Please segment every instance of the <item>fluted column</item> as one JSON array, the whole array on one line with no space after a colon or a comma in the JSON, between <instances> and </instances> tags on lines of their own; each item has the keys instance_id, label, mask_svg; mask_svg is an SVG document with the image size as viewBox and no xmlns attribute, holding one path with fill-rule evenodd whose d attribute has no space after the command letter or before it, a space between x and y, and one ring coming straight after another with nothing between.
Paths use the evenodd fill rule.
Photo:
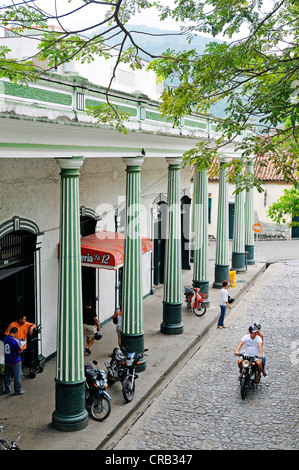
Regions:
<instances>
[{"instance_id":1,"label":"fluted column","mask_svg":"<svg viewBox=\"0 0 299 470\"><path fill-rule=\"evenodd\" d=\"M215 270L215 274L213 286L215 288L221 288L223 279L229 281L229 216L228 193L228 184L227 177L228 169L225 165L225 161L221 161L220 164L219 189L218 204L217 231L216 238Z\"/></svg>"},{"instance_id":2,"label":"fluted column","mask_svg":"<svg viewBox=\"0 0 299 470\"><path fill-rule=\"evenodd\" d=\"M179 334L183 332L182 313L181 258L181 219L180 196L180 171L182 159L178 157L167 158L168 168L168 211L167 230L165 248L164 286L163 309L163 321L161 324L161 332L165 334Z\"/></svg>"},{"instance_id":3,"label":"fluted column","mask_svg":"<svg viewBox=\"0 0 299 470\"><path fill-rule=\"evenodd\" d=\"M134 157L123 158L126 168L126 214L125 231L124 254L123 283L122 310L122 345L130 352L144 352L143 310L143 300L142 277L140 219L140 203L141 187L140 180L141 166L144 158ZM146 369L146 362L144 357L142 364L138 368L139 371Z\"/></svg>"},{"instance_id":4,"label":"fluted column","mask_svg":"<svg viewBox=\"0 0 299 470\"><path fill-rule=\"evenodd\" d=\"M193 277L193 286L200 288L201 292L207 294L207 297L205 303L209 304L209 292L208 239L208 177L207 170L199 171L197 165L194 168L194 191L193 195L194 203L194 208L193 212L194 220L193 226L194 232L194 254Z\"/></svg>"},{"instance_id":5,"label":"fluted column","mask_svg":"<svg viewBox=\"0 0 299 470\"><path fill-rule=\"evenodd\" d=\"M58 305L57 340L56 389L56 408L52 416L52 423L55 429L63 431L72 431L83 429L88 423L88 416L85 406L85 386L82 305L81 258L80 233L79 184L79 169L83 162L83 157L56 159L61 169L61 184L60 233L59 264Z\"/></svg>"},{"instance_id":6,"label":"fluted column","mask_svg":"<svg viewBox=\"0 0 299 470\"><path fill-rule=\"evenodd\" d=\"M233 237L232 256L232 270L236 270L236 272L241 272L246 271L245 262L245 193L243 189L242 191L236 192L235 197L234 227ZM236 183L236 191L241 186L238 180Z\"/></svg>"},{"instance_id":7,"label":"fluted column","mask_svg":"<svg viewBox=\"0 0 299 470\"><path fill-rule=\"evenodd\" d=\"M245 250L248 254L247 255L247 265L255 265L254 240L254 234L253 230L254 218L254 189L255 188L251 187L246 190L245 199ZM253 174L254 170L254 162L250 160L247 164L247 175Z\"/></svg>"}]
</instances>

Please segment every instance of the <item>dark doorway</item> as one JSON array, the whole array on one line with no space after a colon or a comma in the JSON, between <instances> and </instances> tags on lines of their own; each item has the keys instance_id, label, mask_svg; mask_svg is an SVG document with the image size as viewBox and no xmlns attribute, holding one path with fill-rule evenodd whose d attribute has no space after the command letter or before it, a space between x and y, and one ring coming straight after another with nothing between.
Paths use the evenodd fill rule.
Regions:
<instances>
[{"instance_id":1,"label":"dark doorway","mask_svg":"<svg viewBox=\"0 0 299 470\"><path fill-rule=\"evenodd\" d=\"M233 203L229 203L229 239L233 239L234 220L234 216L235 204Z\"/></svg>"},{"instance_id":2,"label":"dark doorway","mask_svg":"<svg viewBox=\"0 0 299 470\"><path fill-rule=\"evenodd\" d=\"M297 225L292 227L292 232L291 230L292 234L292 238L299 238L299 226ZM299 216L295 216L294 218L293 216L293 221L298 222L299 222Z\"/></svg>"},{"instance_id":3,"label":"dark doorway","mask_svg":"<svg viewBox=\"0 0 299 470\"><path fill-rule=\"evenodd\" d=\"M161 201L157 206L158 213L157 218L154 223L154 284L157 285L164 283L164 267L165 249L166 231L167 211L168 207L165 202Z\"/></svg>"},{"instance_id":4,"label":"dark doorway","mask_svg":"<svg viewBox=\"0 0 299 470\"><path fill-rule=\"evenodd\" d=\"M82 266L82 289L83 305L88 299L92 300L93 308L96 308L95 301L96 303L96 269L92 267L88 267ZM82 237L94 234L95 233L96 225L97 221L93 218L88 216L80 216L80 231Z\"/></svg>"},{"instance_id":5,"label":"dark doorway","mask_svg":"<svg viewBox=\"0 0 299 470\"><path fill-rule=\"evenodd\" d=\"M190 217L191 199L187 196L183 196L181 199L181 240L182 262L182 269L189 270L191 269L190 258Z\"/></svg>"},{"instance_id":6,"label":"dark doorway","mask_svg":"<svg viewBox=\"0 0 299 470\"><path fill-rule=\"evenodd\" d=\"M34 260L34 254L36 247L36 235L29 232L20 230L8 234L0 239L0 316L0 339L4 337L4 332L9 324L17 319L19 314L26 316L27 321L31 322L36 324L35 299ZM28 354L25 355L24 365L28 365L29 359ZM11 274L6 276L7 272Z\"/></svg>"}]
</instances>

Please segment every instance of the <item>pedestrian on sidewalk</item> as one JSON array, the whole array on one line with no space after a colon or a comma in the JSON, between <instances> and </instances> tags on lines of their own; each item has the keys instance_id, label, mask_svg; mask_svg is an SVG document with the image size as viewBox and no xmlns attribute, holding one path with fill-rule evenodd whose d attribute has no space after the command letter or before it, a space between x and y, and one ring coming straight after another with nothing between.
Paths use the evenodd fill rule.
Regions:
<instances>
[{"instance_id":1,"label":"pedestrian on sidewalk","mask_svg":"<svg viewBox=\"0 0 299 470\"><path fill-rule=\"evenodd\" d=\"M85 304L83 312L83 330L84 338L86 337L87 346L84 350L89 354L91 354L91 348L95 340L94 336L97 329L98 333L100 331L100 327L95 309L92 308L92 303L89 299Z\"/></svg>"},{"instance_id":2,"label":"pedestrian on sidewalk","mask_svg":"<svg viewBox=\"0 0 299 470\"><path fill-rule=\"evenodd\" d=\"M223 280L222 283L222 287L220 291L220 297L219 301L220 309L220 316L218 321L217 328L226 328L226 326L224 326L224 320L227 308L231 309L231 307L228 301L229 297L227 290L229 285L227 280Z\"/></svg>"},{"instance_id":3,"label":"pedestrian on sidewalk","mask_svg":"<svg viewBox=\"0 0 299 470\"><path fill-rule=\"evenodd\" d=\"M114 325L115 323L116 325L116 331L118 338L118 344L120 349L121 347L121 311L119 310L117 311L116 311L112 317Z\"/></svg>"},{"instance_id":4,"label":"pedestrian on sidewalk","mask_svg":"<svg viewBox=\"0 0 299 470\"><path fill-rule=\"evenodd\" d=\"M22 346L20 342L17 338L18 333L18 329L16 327L12 327L9 333L3 340L4 345L5 361L4 381L5 389L4 393L7 394L11 392L11 380L13 376L14 381L14 385L15 395L21 395L25 393L22 389L21 379L22 375L22 365L21 356Z\"/></svg>"},{"instance_id":5,"label":"pedestrian on sidewalk","mask_svg":"<svg viewBox=\"0 0 299 470\"><path fill-rule=\"evenodd\" d=\"M16 320L8 325L8 326L4 333L7 337L10 333L10 332L13 327L17 328L17 332L16 337L19 340L23 342L21 344L22 346L21 360L23 364L27 346L27 341L28 335L32 337L33 331L36 327L35 323L27 322L26 316L24 314L20 314Z\"/></svg>"}]
</instances>

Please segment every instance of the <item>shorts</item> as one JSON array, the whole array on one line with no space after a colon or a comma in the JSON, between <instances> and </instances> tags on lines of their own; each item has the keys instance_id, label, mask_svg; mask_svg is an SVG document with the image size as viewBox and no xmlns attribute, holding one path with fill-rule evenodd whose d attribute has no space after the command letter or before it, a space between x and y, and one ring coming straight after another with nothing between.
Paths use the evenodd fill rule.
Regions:
<instances>
[{"instance_id":1,"label":"shorts","mask_svg":"<svg viewBox=\"0 0 299 470\"><path fill-rule=\"evenodd\" d=\"M96 331L96 327L95 325L91 325L83 324L83 332L84 336L93 337Z\"/></svg>"},{"instance_id":2,"label":"shorts","mask_svg":"<svg viewBox=\"0 0 299 470\"><path fill-rule=\"evenodd\" d=\"M117 334L121 334L121 327L122 326L118 325L117 324L116 329Z\"/></svg>"}]
</instances>

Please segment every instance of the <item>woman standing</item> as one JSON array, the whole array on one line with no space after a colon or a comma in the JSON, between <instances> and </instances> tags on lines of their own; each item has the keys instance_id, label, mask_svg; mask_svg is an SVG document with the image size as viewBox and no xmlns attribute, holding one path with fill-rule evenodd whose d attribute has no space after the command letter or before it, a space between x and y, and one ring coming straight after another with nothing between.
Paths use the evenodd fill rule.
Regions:
<instances>
[{"instance_id":1,"label":"woman standing","mask_svg":"<svg viewBox=\"0 0 299 470\"><path fill-rule=\"evenodd\" d=\"M231 307L228 302L228 298L229 296L227 291L228 287L229 286L228 281L224 280L223 282L222 280L222 287L220 292L220 296L219 303L221 312L220 315L218 322L217 328L226 328L226 326L224 326L224 320L227 308L231 309Z\"/></svg>"}]
</instances>

